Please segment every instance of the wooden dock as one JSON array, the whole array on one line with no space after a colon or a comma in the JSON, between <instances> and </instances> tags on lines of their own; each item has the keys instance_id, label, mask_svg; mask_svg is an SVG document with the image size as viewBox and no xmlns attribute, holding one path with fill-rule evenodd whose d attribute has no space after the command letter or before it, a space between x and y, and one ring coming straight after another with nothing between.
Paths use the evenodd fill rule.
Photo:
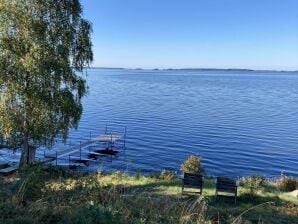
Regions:
<instances>
[{"instance_id":1,"label":"wooden dock","mask_svg":"<svg viewBox=\"0 0 298 224\"><path fill-rule=\"evenodd\" d=\"M110 134L106 134L100 135L94 138L90 138L90 140L83 142L81 142L78 144L65 149L58 150L53 153L44 156L44 158L39 160L40 163L47 163L55 161L57 165L57 160L62 157L69 156L74 153L76 152L80 152L80 159L81 157L81 149L92 145L98 142L105 143L109 145L107 147L113 148L115 142L122 139L124 137L124 145L126 144L125 143L126 132L124 136L119 134L113 133ZM92 154L91 157L93 156L94 157L96 152L89 152L89 154ZM101 155L105 155L101 153L97 153L97 156Z\"/></svg>"},{"instance_id":2,"label":"wooden dock","mask_svg":"<svg viewBox=\"0 0 298 224\"><path fill-rule=\"evenodd\" d=\"M89 159L94 160L95 160L99 157L103 156L107 156L104 154L91 151L88 153L88 155Z\"/></svg>"},{"instance_id":3,"label":"wooden dock","mask_svg":"<svg viewBox=\"0 0 298 224\"><path fill-rule=\"evenodd\" d=\"M56 151L56 152L51 154L45 155L45 158L54 159L63 157L76 152L85 147L87 147L97 142L97 140L93 139L79 144L78 144L66 149Z\"/></svg>"},{"instance_id":4,"label":"wooden dock","mask_svg":"<svg viewBox=\"0 0 298 224\"><path fill-rule=\"evenodd\" d=\"M8 175L9 174L16 172L18 169L18 167L15 167L11 166L3 169L0 169L0 174Z\"/></svg>"},{"instance_id":5,"label":"wooden dock","mask_svg":"<svg viewBox=\"0 0 298 224\"><path fill-rule=\"evenodd\" d=\"M91 131L90 134L90 140L82 141L78 144L68 147L66 146L57 150L48 153L44 153L44 157L36 160L36 162L42 163L42 164L46 163L50 163L56 161L56 165L59 158L69 156L77 152L80 152L80 160L82 160L82 149L88 147L89 147L89 154L87 155L95 161L99 156L106 156L110 154L105 153L105 150L111 150L108 152L113 152L117 141L123 140L123 149L127 148L126 147L126 126L123 133L124 134L115 133L111 131L113 130L108 130L107 125L104 134L98 136L91 139ZM9 140L5 139L0 134L0 148L10 148ZM17 170L14 166L2 169L0 167L0 173L8 173L13 172ZM103 145L102 149L97 149L93 151L90 151L90 146L96 143L102 143Z\"/></svg>"},{"instance_id":6,"label":"wooden dock","mask_svg":"<svg viewBox=\"0 0 298 224\"><path fill-rule=\"evenodd\" d=\"M111 134L104 134L99 136L93 139L100 142L112 143L116 141L121 139L122 137L122 136L118 134L113 133Z\"/></svg>"}]
</instances>

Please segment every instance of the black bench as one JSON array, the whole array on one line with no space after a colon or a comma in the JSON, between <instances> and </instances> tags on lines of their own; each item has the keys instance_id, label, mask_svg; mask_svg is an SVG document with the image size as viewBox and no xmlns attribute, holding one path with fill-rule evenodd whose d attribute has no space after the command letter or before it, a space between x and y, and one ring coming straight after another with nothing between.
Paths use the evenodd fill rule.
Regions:
<instances>
[{"instance_id":1,"label":"black bench","mask_svg":"<svg viewBox=\"0 0 298 224\"><path fill-rule=\"evenodd\" d=\"M218 193L221 192L229 193L234 195L234 201L236 205L237 194L237 190L238 184L234 179L231 179L223 177L217 177L216 182L215 200L217 200Z\"/></svg>"},{"instance_id":2,"label":"black bench","mask_svg":"<svg viewBox=\"0 0 298 224\"><path fill-rule=\"evenodd\" d=\"M197 193L202 194L203 182L203 176L198 174L186 173L184 173L184 176L182 180L182 194L187 192L188 193ZM186 188L200 189L200 191L199 192L187 191L183 190Z\"/></svg>"}]
</instances>

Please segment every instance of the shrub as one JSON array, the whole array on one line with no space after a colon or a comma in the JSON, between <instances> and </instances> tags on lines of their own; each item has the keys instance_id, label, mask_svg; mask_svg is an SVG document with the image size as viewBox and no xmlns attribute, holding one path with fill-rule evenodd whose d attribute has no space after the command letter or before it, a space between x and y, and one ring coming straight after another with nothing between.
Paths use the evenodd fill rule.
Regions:
<instances>
[{"instance_id":1,"label":"shrub","mask_svg":"<svg viewBox=\"0 0 298 224\"><path fill-rule=\"evenodd\" d=\"M250 177L242 178L242 182L244 185L244 186L249 188L249 192L251 195L255 195L259 189L263 186L265 179L264 177L258 176L252 176Z\"/></svg>"},{"instance_id":2,"label":"shrub","mask_svg":"<svg viewBox=\"0 0 298 224\"><path fill-rule=\"evenodd\" d=\"M149 175L150 178L157 179L159 176L157 172L152 171Z\"/></svg>"},{"instance_id":3,"label":"shrub","mask_svg":"<svg viewBox=\"0 0 298 224\"><path fill-rule=\"evenodd\" d=\"M42 193L40 192L44 185L44 180L47 179L48 173L48 172L43 169L41 165L31 164L30 164L20 170L20 173L21 181L18 182L18 190L17 194L14 195L16 200L20 203L22 203L25 201L32 201L36 200Z\"/></svg>"},{"instance_id":4,"label":"shrub","mask_svg":"<svg viewBox=\"0 0 298 224\"><path fill-rule=\"evenodd\" d=\"M137 169L135 175L135 177L137 180L141 178L142 174L140 169Z\"/></svg>"},{"instance_id":5,"label":"shrub","mask_svg":"<svg viewBox=\"0 0 298 224\"><path fill-rule=\"evenodd\" d=\"M87 206L81 207L77 209L69 216L64 218L64 219L62 223L68 224L78 224L82 223L89 224L97 224L95 223L104 224L117 224L124 223L120 214L113 214L112 212L100 205L91 205Z\"/></svg>"},{"instance_id":6,"label":"shrub","mask_svg":"<svg viewBox=\"0 0 298 224\"><path fill-rule=\"evenodd\" d=\"M11 200L7 200L3 202L0 202L0 223L10 224L33 224L38 223L38 220L34 217L30 216L30 215L27 208L23 206L18 206L20 205L16 203Z\"/></svg>"},{"instance_id":7,"label":"shrub","mask_svg":"<svg viewBox=\"0 0 298 224\"><path fill-rule=\"evenodd\" d=\"M163 170L160 175L160 179L167 181L170 181L176 179L176 174L172 171L167 170Z\"/></svg>"},{"instance_id":8,"label":"shrub","mask_svg":"<svg viewBox=\"0 0 298 224\"><path fill-rule=\"evenodd\" d=\"M188 173L203 174L204 172L204 168L202 166L201 161L201 157L193 155L190 155L187 160L185 160L181 166L181 171L184 173Z\"/></svg>"},{"instance_id":9,"label":"shrub","mask_svg":"<svg viewBox=\"0 0 298 224\"><path fill-rule=\"evenodd\" d=\"M104 171L100 170L97 170L95 174L96 174L97 178L100 178L105 176L105 175Z\"/></svg>"},{"instance_id":10,"label":"shrub","mask_svg":"<svg viewBox=\"0 0 298 224\"><path fill-rule=\"evenodd\" d=\"M298 183L296 179L291 177L282 177L279 182L279 186L281 190L286 191L291 191L296 190Z\"/></svg>"},{"instance_id":11,"label":"shrub","mask_svg":"<svg viewBox=\"0 0 298 224\"><path fill-rule=\"evenodd\" d=\"M122 178L123 177L123 173L122 173L119 171L114 171L113 173L112 171L111 177L116 180L118 180Z\"/></svg>"}]
</instances>

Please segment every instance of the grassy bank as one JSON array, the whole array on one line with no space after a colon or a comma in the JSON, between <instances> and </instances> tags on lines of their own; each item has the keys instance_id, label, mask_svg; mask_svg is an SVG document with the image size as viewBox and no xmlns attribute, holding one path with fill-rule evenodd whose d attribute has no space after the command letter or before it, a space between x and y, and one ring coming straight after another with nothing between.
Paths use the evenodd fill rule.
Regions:
<instances>
[{"instance_id":1,"label":"grassy bank","mask_svg":"<svg viewBox=\"0 0 298 224\"><path fill-rule=\"evenodd\" d=\"M92 175L73 173L58 168L44 168L37 166L22 171L18 174L9 177L1 178L0 187L0 223L125 223L259 223L298 223L298 199L280 191L276 184L268 182L252 193L250 189L244 186L239 188L239 194L237 206L233 205L233 199L222 197L218 202L214 202L214 179L205 179L205 183L202 197L190 195L181 197L181 181L168 175L146 177L139 173L135 176L129 176L124 173L117 172L107 175L99 173Z\"/></svg>"}]
</instances>

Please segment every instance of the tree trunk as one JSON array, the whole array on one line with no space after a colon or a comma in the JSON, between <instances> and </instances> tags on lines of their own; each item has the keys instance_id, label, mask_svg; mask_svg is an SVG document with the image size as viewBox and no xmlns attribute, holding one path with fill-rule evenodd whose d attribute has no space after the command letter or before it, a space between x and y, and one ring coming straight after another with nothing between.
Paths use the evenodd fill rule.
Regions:
<instances>
[{"instance_id":1,"label":"tree trunk","mask_svg":"<svg viewBox=\"0 0 298 224\"><path fill-rule=\"evenodd\" d=\"M20 162L20 167L21 167L28 164L32 163L35 159L35 155L36 151L35 147L29 145L29 142L28 133L25 133L23 145L21 157Z\"/></svg>"},{"instance_id":2,"label":"tree trunk","mask_svg":"<svg viewBox=\"0 0 298 224\"><path fill-rule=\"evenodd\" d=\"M28 150L25 145L24 145L22 150L20 162L19 166L22 167L27 164Z\"/></svg>"},{"instance_id":3,"label":"tree trunk","mask_svg":"<svg viewBox=\"0 0 298 224\"><path fill-rule=\"evenodd\" d=\"M29 163L31 163L35 161L36 148L33 146L29 146Z\"/></svg>"}]
</instances>

